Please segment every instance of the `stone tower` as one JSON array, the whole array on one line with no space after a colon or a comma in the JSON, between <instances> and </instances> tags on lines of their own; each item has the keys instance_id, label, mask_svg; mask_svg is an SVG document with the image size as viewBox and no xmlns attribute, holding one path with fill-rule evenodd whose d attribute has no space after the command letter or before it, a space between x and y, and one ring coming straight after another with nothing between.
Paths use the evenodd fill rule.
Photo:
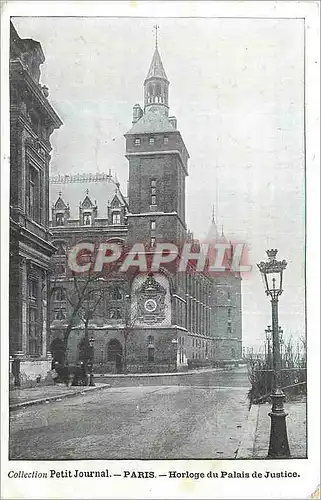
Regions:
<instances>
[{"instance_id":1,"label":"stone tower","mask_svg":"<svg viewBox=\"0 0 321 500\"><path fill-rule=\"evenodd\" d=\"M177 129L177 122L175 117L169 117L169 83L156 45L151 64L144 85L144 110L137 103L133 109L133 127L125 134L126 142L126 156L129 162L129 190L128 239L129 243L140 242L152 247L159 241L178 243L183 241L186 233L185 212L185 179L188 174L187 165L189 156L183 140L180 133Z\"/></svg>"}]
</instances>

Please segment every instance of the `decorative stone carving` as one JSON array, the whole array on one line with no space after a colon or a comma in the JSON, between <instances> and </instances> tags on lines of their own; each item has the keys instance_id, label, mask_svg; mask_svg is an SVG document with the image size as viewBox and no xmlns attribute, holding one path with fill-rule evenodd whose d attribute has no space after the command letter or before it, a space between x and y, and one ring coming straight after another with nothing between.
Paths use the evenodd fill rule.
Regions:
<instances>
[{"instance_id":1,"label":"decorative stone carving","mask_svg":"<svg viewBox=\"0 0 321 500\"><path fill-rule=\"evenodd\" d=\"M137 291L137 299L138 319L146 323L150 324L162 322L165 318L165 302L166 290L155 279L151 273Z\"/></svg>"}]
</instances>

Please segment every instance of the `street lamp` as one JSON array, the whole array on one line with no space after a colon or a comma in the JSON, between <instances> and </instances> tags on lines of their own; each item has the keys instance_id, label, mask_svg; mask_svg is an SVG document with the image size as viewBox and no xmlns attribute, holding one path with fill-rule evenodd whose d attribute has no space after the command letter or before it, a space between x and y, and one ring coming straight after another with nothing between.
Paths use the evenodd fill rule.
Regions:
<instances>
[{"instance_id":1,"label":"street lamp","mask_svg":"<svg viewBox=\"0 0 321 500\"><path fill-rule=\"evenodd\" d=\"M94 349L94 343L95 339L92 335L89 340L89 352L88 361L89 377L90 375L89 382L89 386L95 386L94 380L93 369Z\"/></svg>"},{"instance_id":2,"label":"street lamp","mask_svg":"<svg viewBox=\"0 0 321 500\"><path fill-rule=\"evenodd\" d=\"M276 261L277 249L267 250L268 262L262 261L257 265L261 273L265 287L265 293L271 298L272 314L272 328L273 350L273 369L274 375L272 397L272 407L269 415L271 418L271 424L269 450L267 458L290 458L290 452L287 435L286 420L287 414L284 409L284 404L285 396L281 386L281 368L280 345L278 318L278 298L282 293L283 277L283 273L287 265L286 260Z\"/></svg>"},{"instance_id":3,"label":"street lamp","mask_svg":"<svg viewBox=\"0 0 321 500\"><path fill-rule=\"evenodd\" d=\"M265 329L267 343L268 347L268 354L267 361L269 371L271 368L272 370L272 353L271 348L272 332L271 327L272 326L268 325L266 331Z\"/></svg>"}]
</instances>

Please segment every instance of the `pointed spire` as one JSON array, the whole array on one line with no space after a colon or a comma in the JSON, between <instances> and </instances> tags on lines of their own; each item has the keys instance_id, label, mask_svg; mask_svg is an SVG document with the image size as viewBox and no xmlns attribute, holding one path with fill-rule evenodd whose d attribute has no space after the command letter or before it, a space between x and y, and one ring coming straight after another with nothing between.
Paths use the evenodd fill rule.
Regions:
<instances>
[{"instance_id":1,"label":"pointed spire","mask_svg":"<svg viewBox=\"0 0 321 500\"><path fill-rule=\"evenodd\" d=\"M158 49L157 45L156 45L154 53L150 67L145 81L154 78L160 78L164 80L168 81L163 65Z\"/></svg>"}]
</instances>

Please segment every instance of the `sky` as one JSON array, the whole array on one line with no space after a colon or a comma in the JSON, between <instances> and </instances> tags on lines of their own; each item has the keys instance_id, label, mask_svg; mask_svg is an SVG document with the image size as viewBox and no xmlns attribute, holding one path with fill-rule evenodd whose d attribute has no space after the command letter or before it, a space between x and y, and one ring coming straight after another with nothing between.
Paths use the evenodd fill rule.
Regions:
<instances>
[{"instance_id":1,"label":"sky","mask_svg":"<svg viewBox=\"0 0 321 500\"><path fill-rule=\"evenodd\" d=\"M155 45L153 26L159 24L159 50L170 85L169 94L170 114L177 117L179 129L190 155L186 194L187 227L200 239L205 237L210 225L213 204L218 225L230 240L247 242L252 271L242 277L243 345L262 348L265 336L264 330L271 321L270 303L265 294L256 263L266 259L265 249L278 248L280 260L286 259L288 264L284 277L284 291L279 304L279 321L286 339L305 335L305 256L304 237L305 233L304 106L304 28L302 19L152 18L21 17L12 19L20 37L39 40L47 60L41 67L41 82L49 87L49 100L65 124L52 135L51 173L116 172L123 191L127 190L128 164L126 159L124 134L131 126L133 104L143 104L143 83L148 71Z\"/></svg>"}]
</instances>

